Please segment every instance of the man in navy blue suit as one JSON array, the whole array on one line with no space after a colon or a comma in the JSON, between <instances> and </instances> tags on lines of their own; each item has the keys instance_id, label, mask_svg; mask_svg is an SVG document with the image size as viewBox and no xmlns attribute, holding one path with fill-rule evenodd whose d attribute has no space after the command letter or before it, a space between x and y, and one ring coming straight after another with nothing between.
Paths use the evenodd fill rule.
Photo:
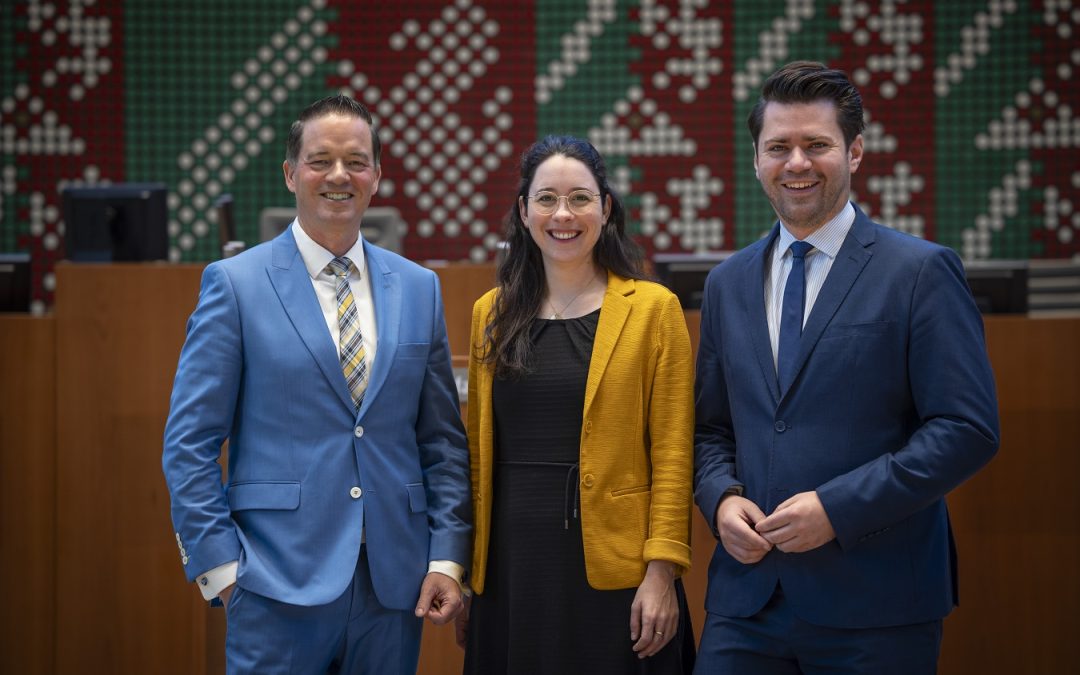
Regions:
<instances>
[{"instance_id":1,"label":"man in navy blue suit","mask_svg":"<svg viewBox=\"0 0 1080 675\"><path fill-rule=\"evenodd\" d=\"M768 236L737 253L711 272L706 284L696 382L695 499L719 540L710 566L707 610L696 673L932 673L936 669L943 619L957 602L956 557L944 496L990 460L999 445L996 398L980 316L966 284L961 261L953 251L874 223L849 201L851 174L857 170L864 152L862 98L843 73L816 63L795 61L768 78L749 118L756 174L779 219Z\"/></svg>"},{"instance_id":2,"label":"man in navy blue suit","mask_svg":"<svg viewBox=\"0 0 1080 675\"><path fill-rule=\"evenodd\" d=\"M177 369L164 441L163 466L171 497L176 538L185 572L208 600L223 600L227 613L226 661L228 673L414 673L417 665L423 616L439 624L452 620L462 606L461 576L471 559L471 509L468 455L452 372L439 285L435 274L360 237L361 219L381 179L379 140L367 108L346 96L330 96L307 107L290 129L283 169L286 187L296 195L297 219L277 239L207 267ZM223 486L218 458L228 439L228 478Z\"/></svg>"}]
</instances>

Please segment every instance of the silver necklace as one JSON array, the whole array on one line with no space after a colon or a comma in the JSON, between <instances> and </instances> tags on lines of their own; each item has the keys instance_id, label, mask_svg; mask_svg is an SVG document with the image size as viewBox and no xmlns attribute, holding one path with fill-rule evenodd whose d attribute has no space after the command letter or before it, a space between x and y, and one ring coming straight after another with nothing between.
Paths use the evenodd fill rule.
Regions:
<instances>
[{"instance_id":1,"label":"silver necklace","mask_svg":"<svg viewBox=\"0 0 1080 675\"><path fill-rule=\"evenodd\" d=\"M586 284L570 301L563 306L562 310L556 310L552 301L549 296L548 303L553 313L547 318L550 320L561 320L568 309L582 294L592 286L595 280L593 276Z\"/></svg>"}]
</instances>

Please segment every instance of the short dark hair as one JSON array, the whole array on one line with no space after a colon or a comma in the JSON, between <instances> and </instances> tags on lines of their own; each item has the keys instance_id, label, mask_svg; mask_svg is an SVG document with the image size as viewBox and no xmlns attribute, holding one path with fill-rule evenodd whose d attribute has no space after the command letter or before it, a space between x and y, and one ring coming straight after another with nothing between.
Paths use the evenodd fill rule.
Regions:
<instances>
[{"instance_id":1,"label":"short dark hair","mask_svg":"<svg viewBox=\"0 0 1080 675\"><path fill-rule=\"evenodd\" d=\"M291 125L287 141L286 154L286 160L291 166L295 166L299 160L305 123L310 120L333 114L338 114L362 119L368 124L371 130L373 161L377 166L380 162L381 148L378 132L375 126L370 112L363 104L348 96L338 94L319 99L305 108Z\"/></svg>"},{"instance_id":2,"label":"short dark hair","mask_svg":"<svg viewBox=\"0 0 1080 675\"><path fill-rule=\"evenodd\" d=\"M602 205L610 198L611 209L593 249L593 258L597 266L624 278L645 279L643 252L626 231L626 214L623 204L609 182L604 161L600 153L589 141L578 137L553 135L542 138L527 149L521 159L518 189L505 221L505 233L508 250L497 271L498 291L478 354L485 362L494 364L495 374L500 377L516 377L528 372L532 346L530 327L547 291L542 253L523 222L519 208L519 199L529 206L529 189L539 165L555 155L579 161L590 171L598 186Z\"/></svg>"},{"instance_id":3,"label":"short dark hair","mask_svg":"<svg viewBox=\"0 0 1080 675\"><path fill-rule=\"evenodd\" d=\"M756 149L763 124L765 107L771 102L787 104L796 103L810 103L822 100L830 101L836 105L838 123L848 148L865 127L861 96L857 88L852 84L843 71L829 68L822 63L809 61L796 61L787 64L776 71L763 84L760 97L748 116L748 126Z\"/></svg>"}]
</instances>

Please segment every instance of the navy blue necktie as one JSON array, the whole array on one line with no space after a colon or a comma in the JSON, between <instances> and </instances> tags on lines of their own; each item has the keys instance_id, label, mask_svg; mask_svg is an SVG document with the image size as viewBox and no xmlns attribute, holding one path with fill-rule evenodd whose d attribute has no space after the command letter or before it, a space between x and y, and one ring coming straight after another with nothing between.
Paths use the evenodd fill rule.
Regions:
<instances>
[{"instance_id":1,"label":"navy blue necktie","mask_svg":"<svg viewBox=\"0 0 1080 675\"><path fill-rule=\"evenodd\" d=\"M799 343L802 331L804 314L806 281L805 268L805 256L814 247L805 241L795 241L789 246L792 253L792 264L784 290L779 337L777 370L780 395L783 396L792 383L795 373L795 363L799 350Z\"/></svg>"}]
</instances>

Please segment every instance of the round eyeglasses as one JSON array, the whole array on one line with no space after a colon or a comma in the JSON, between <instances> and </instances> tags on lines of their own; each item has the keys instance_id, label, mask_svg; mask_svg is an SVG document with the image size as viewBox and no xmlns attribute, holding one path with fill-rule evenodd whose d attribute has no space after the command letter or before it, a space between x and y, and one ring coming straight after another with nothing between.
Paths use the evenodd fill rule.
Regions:
<instances>
[{"instance_id":1,"label":"round eyeglasses","mask_svg":"<svg viewBox=\"0 0 1080 675\"><path fill-rule=\"evenodd\" d=\"M573 191L566 195L560 195L551 191L540 191L530 197L535 207L536 212L542 215L552 215L557 211L560 201L565 199L568 210L577 215L586 215L593 203L599 200L599 196L588 190L582 189Z\"/></svg>"}]
</instances>

